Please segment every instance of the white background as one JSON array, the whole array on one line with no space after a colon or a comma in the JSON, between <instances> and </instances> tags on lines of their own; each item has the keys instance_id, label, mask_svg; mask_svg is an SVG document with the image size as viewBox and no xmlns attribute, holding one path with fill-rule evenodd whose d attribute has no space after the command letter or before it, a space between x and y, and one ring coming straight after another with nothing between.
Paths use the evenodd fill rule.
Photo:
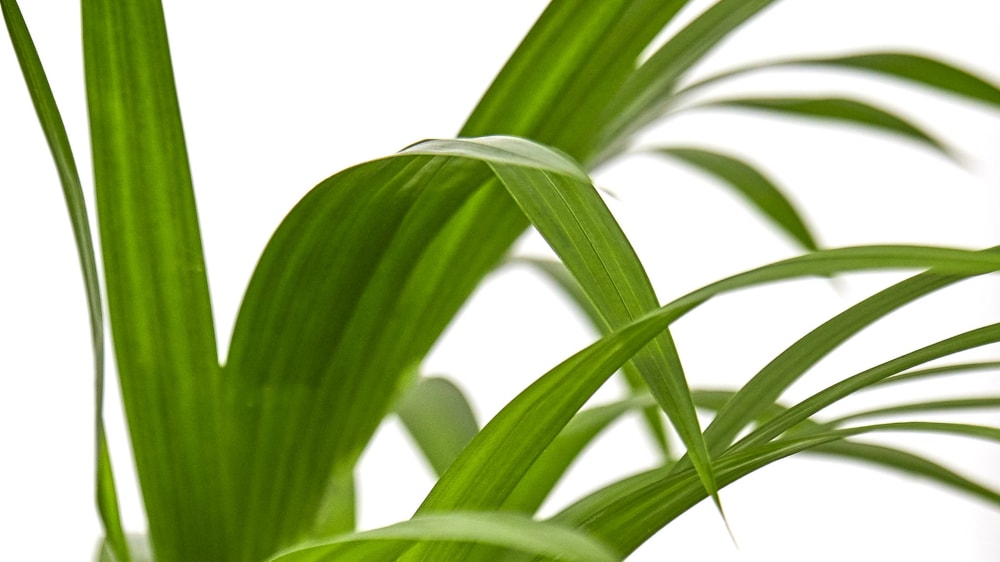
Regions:
<instances>
[{"instance_id":1,"label":"white background","mask_svg":"<svg viewBox=\"0 0 1000 562\"><path fill-rule=\"evenodd\" d=\"M452 136L544 5L539 0L435 2L179 2L165 7L196 187L220 341L226 341L246 281L263 245L284 214L314 183L349 165L395 151L421 138ZM92 387L85 303L60 190L10 47L0 46L0 375L0 540L5 560L86 560L100 535L92 499ZM964 169L921 147L849 129L715 111L693 111L658 128L650 140L715 146L753 161L788 189L827 247L867 243L927 243L978 248L997 244L1000 182L1000 120L996 112L854 75L774 71L727 84L716 93L849 92L895 109L950 142L965 159ZM878 560L995 560L1000 553L1000 510L913 479L848 463L805 458L783 461L723 490L722 498L740 548L734 547L712 507L702 504L676 521L634 555L634 560ZM629 157L596 178L619 197L611 203L665 301L725 275L795 254L795 250L727 192L688 169L654 160ZM1000 82L1000 4L988 0L876 0L802 0L779 3L731 38L696 71L699 75L762 58L894 48L937 54ZM575 312L544 283L523 270L511 269L490 277L428 360L428 370L456 376L484 422L534 378L594 338ZM900 276L871 274L847 278L837 290L824 281L789 283L719 299L679 322L675 332L692 386L738 386L805 331ZM869 330L817 367L785 397L792 401L880 361L963 330L997 320L996 282L986 278L940 294ZM73 3L31 0L22 6L60 104L86 185L90 186L77 5ZM388 421L361 462L361 521L366 528L409 517L432 482L393 420ZM634 420L627 420L586 454L545 512L613 479L651 465L655 458ZM995 446L952 439L893 435L885 438L958 467L965 473L1000 489L1000 453ZM113 395L109 414L128 527L140 531L143 524ZM928 396L997 393L1000 375L977 375L934 386ZM868 403L901 401L898 389L872 396ZM530 235L519 247L533 253L546 250ZM614 386L601 393L609 399L621 391ZM973 418L996 424L997 415Z\"/></svg>"}]
</instances>

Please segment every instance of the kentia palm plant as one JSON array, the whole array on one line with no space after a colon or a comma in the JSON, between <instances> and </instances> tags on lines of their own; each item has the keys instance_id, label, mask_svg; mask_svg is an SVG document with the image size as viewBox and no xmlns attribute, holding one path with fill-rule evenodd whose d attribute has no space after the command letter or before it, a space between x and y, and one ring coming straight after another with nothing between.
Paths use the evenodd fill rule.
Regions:
<instances>
[{"instance_id":1,"label":"kentia palm plant","mask_svg":"<svg viewBox=\"0 0 1000 562\"><path fill-rule=\"evenodd\" d=\"M735 30L772 4L773 0L719 0L647 56L642 55L688 1L552 1L454 139L420 141L393 155L341 171L316 186L291 210L267 245L248 286L224 363L219 362L195 205L161 5L157 0L86 0L82 3L84 55L104 289L100 288L82 188L54 99L15 0L0 0L3 14L63 183L88 291L97 381L97 502L106 531L101 560L340 560L621 559L690 507L709 497L722 513L718 489L762 467L800 451L822 451L924 476L997 504L998 493L916 455L851 439L872 432L922 431L1000 440L1000 429L984 425L922 421L926 411L997 406L995 397L907 405L908 421L861 425L852 422L884 411L831 421L821 410L868 387L992 367L986 361L925 369L933 361L1000 340L1000 324L962 333L869 368L792 405L778 403L783 391L832 350L877 320L942 287L1000 269L1000 254L910 245L821 249L787 198L752 166L724 154L682 146L653 149L719 177L809 253L733 276L661 304L634 252L587 173L629 152L637 135L697 97L699 86L766 66L827 67L878 74L999 107L1000 89L953 66L912 54L879 53L767 63L681 87L692 68ZM542 234L561 261L530 260L574 297L604 336L536 380L480 430L460 392L444 378L419 378L421 361L483 277L503 263L513 243L530 225ZM781 280L898 268L927 269L839 313L790 346L740 388L726 391L691 391L668 327L715 295ZM380 529L355 533L354 469L359 456L383 418L395 408L441 477L411 520ZM601 429L626 412L639 409L665 456L661 467L617 481L542 521L531 518L568 466ZM102 417L104 355L102 294L107 301L114 353L149 529L150 554L123 532ZM848 98L734 98L704 103L849 121L897 134L944 150L929 134L886 111ZM581 410L593 394L620 369L634 394L625 400ZM663 414L686 448L682 455L668 448ZM703 430L695 408L715 413Z\"/></svg>"}]
</instances>

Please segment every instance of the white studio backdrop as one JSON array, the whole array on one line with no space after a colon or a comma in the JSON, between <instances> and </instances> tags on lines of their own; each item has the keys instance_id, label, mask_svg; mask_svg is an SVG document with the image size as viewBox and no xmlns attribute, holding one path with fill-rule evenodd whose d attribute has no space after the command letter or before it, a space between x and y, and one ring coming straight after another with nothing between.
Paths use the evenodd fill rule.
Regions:
<instances>
[{"instance_id":1,"label":"white studio backdrop","mask_svg":"<svg viewBox=\"0 0 1000 562\"><path fill-rule=\"evenodd\" d=\"M451 137L544 6L542 1L434 1L306 2L167 2L166 12L201 221L220 342L225 342L256 258L281 218L312 185L349 165L388 154L424 137ZM6 560L36 560L84 560L91 557L100 531L93 505L92 380L85 302L60 189L10 47L0 48L0 255L4 256L0 279L0 531ZM964 169L923 148L852 129L716 111L694 111L651 132L649 139L716 147L751 160L786 187L828 247L870 243L922 243L977 248L995 245L1000 237L1000 119L997 112L867 78L839 74L771 71L728 84L718 93L851 93L893 108L950 142L965 159ZM723 490L722 498L739 547L734 546L712 506L704 503L678 519L634 555L633 560L802 560L880 559L989 561L1000 556L1000 511L917 480L854 464L804 457L779 462ZM651 158L630 157L596 175L597 182L617 196L608 202L637 248L663 301L735 272L794 255L796 250L718 185L684 168ZM1000 82L1000 5L993 0L892 0L786 0L753 20L697 69L699 76L752 60L870 50L915 50L944 58ZM594 335L551 287L524 269L510 268L489 277L428 359L427 371L453 376L470 396L482 423L546 370L592 341ZM902 275L871 274L838 280L781 284L711 302L677 324L675 334L692 386L736 388L804 332ZM997 281L985 278L932 298L873 327L818 366L787 397L799 400L835 380L942 337L997 320ZM86 186L90 186L78 6L74 3L25 0L22 6L62 111ZM360 464L361 525L369 528L409 517L431 486L430 475L392 418L382 428ZM545 508L549 512L596 487L656 462L635 419L618 424L584 456ZM890 439L958 467L967 475L1000 488L1000 451L982 443L894 435ZM144 527L114 388L107 412L127 525L137 532ZM529 234L518 247L526 253L546 253L544 243ZM984 392L1000 387L1000 375L981 379ZM702 0L683 13L685 22L708 4ZM622 390L611 385L600 396L612 398ZM897 396L879 394L872 401L899 401Z\"/></svg>"}]
</instances>

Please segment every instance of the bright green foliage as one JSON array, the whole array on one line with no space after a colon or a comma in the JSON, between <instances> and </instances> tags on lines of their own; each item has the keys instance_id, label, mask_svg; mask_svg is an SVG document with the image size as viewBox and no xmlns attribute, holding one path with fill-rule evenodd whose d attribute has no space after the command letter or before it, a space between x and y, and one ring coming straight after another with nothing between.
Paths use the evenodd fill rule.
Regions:
<instances>
[{"instance_id":1,"label":"bright green foliage","mask_svg":"<svg viewBox=\"0 0 1000 562\"><path fill-rule=\"evenodd\" d=\"M823 409L863 390L903 380L923 380L997 367L994 361L927 368L928 362L1000 341L996 323L948 338L850 376L794 405L778 404L781 394L827 354L874 322L927 294L970 277L1000 271L1000 252L903 245L823 249L790 198L752 164L711 149L674 146L649 149L707 172L750 202L753 209L810 253L739 273L661 305L635 251L589 178L590 170L623 154L647 126L678 113L677 102L706 84L769 67L821 67L875 73L1000 108L1000 90L970 73L924 56L892 53L778 61L731 70L680 90L687 73L728 36L772 5L775 0L719 0L647 55L652 42L688 2L684 0L554 0L513 54L455 139L420 141L391 156L352 166L320 182L285 217L264 249L244 296L225 361L219 361L197 214L161 1L82 0L83 47L105 290L119 379L149 527L149 538L125 538L102 425L103 311L89 220L69 142L34 46L14 0L0 0L3 15L66 195L88 295L95 353L98 505L107 534L99 558L110 561L486 560L521 559L620 560L684 511L710 496L721 513L718 489L762 467L800 451L841 456L925 477L1000 506L1000 494L917 455L852 439L869 432L921 431L1000 442L1000 428L913 420L854 427L850 422L879 416L1000 408L994 395L895 405L824 420ZM529 260L568 293L602 336L537 379L480 429L467 398L448 379L414 377L431 347L484 276L505 261L511 245L530 225L544 237L560 261ZM887 269L927 270L866 299L805 334L737 390L691 391L669 328L674 321L717 295L783 280ZM439 478L412 520L356 533L356 461L384 417L395 411ZM533 516L586 446L621 415L639 409L665 457L661 467L612 483L543 522ZM849 122L900 135L948 154L942 142L888 110L850 99L738 96L699 104ZM621 369L632 393L626 400L581 410L599 388ZM679 457L667 445L666 419L686 451ZM703 432L696 407L714 414Z\"/></svg>"}]
</instances>

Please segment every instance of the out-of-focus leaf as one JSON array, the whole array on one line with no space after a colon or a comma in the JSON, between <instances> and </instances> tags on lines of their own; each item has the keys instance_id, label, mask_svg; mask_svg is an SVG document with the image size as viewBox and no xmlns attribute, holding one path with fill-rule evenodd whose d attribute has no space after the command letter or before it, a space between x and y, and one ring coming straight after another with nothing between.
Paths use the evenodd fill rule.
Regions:
<instances>
[{"instance_id":1,"label":"out-of-focus leaf","mask_svg":"<svg viewBox=\"0 0 1000 562\"><path fill-rule=\"evenodd\" d=\"M104 337L103 314L99 281L88 213L75 161L61 117L41 62L16 0L0 0L0 8L29 92L54 161L62 188L73 232L87 297L92 349L94 358L95 396L96 485L98 509L111 553L121 562L129 562L130 556L122 527L116 489L103 420L104 374Z\"/></svg>"},{"instance_id":2,"label":"out-of-focus leaf","mask_svg":"<svg viewBox=\"0 0 1000 562\"><path fill-rule=\"evenodd\" d=\"M1000 506L1000 493L973 481L937 463L915 454L886 446L844 440L827 443L809 450L807 453L832 456L870 463L882 468L891 468L911 475L929 479L935 483L966 493L983 500Z\"/></svg>"},{"instance_id":3,"label":"out-of-focus leaf","mask_svg":"<svg viewBox=\"0 0 1000 562\"><path fill-rule=\"evenodd\" d=\"M942 143L916 125L890 112L870 104L847 98L782 98L737 98L716 100L691 106L687 109L717 107L758 110L797 117L827 119L857 125L901 136L931 148L950 158L954 158L952 151Z\"/></svg>"},{"instance_id":4,"label":"out-of-focus leaf","mask_svg":"<svg viewBox=\"0 0 1000 562\"><path fill-rule=\"evenodd\" d=\"M628 78L600 115L600 133L597 140L594 161L604 161L621 150L630 136L659 117L674 97L678 80L731 33L757 14L772 4L775 0L720 0L671 38L635 71ZM591 162L589 158L581 161Z\"/></svg>"},{"instance_id":5,"label":"out-of-focus leaf","mask_svg":"<svg viewBox=\"0 0 1000 562\"><path fill-rule=\"evenodd\" d=\"M911 53L893 52L876 52L837 57L801 58L760 63L732 70L703 80L686 88L684 94L712 83L760 70L793 66L814 66L848 70L858 70L907 81L953 95L1000 107L1000 88L978 76L941 60Z\"/></svg>"},{"instance_id":6,"label":"out-of-focus leaf","mask_svg":"<svg viewBox=\"0 0 1000 562\"><path fill-rule=\"evenodd\" d=\"M536 521L521 514L490 512L452 512L439 514L417 516L412 519L383 528L300 544L269 559L272 562L309 562L349 560L362 560L371 562L396 560L399 555L414 544L442 541L489 544L554 560L571 560L583 562L611 562L622 558L601 543L584 534L556 524Z\"/></svg>"},{"instance_id":7,"label":"out-of-focus leaf","mask_svg":"<svg viewBox=\"0 0 1000 562\"><path fill-rule=\"evenodd\" d=\"M888 406L842 416L829 421L825 424L831 426L838 426L850 421L874 417L879 417L918 412L949 411L977 409L993 409L1000 408L1000 397L993 396L989 397L959 398L946 400L928 401Z\"/></svg>"},{"instance_id":8,"label":"out-of-focus leaf","mask_svg":"<svg viewBox=\"0 0 1000 562\"><path fill-rule=\"evenodd\" d=\"M407 388L395 405L395 411L437 475L442 474L479 430L479 425L465 396L455 384L445 378L430 377L421 379Z\"/></svg>"},{"instance_id":9,"label":"out-of-focus leaf","mask_svg":"<svg viewBox=\"0 0 1000 562\"><path fill-rule=\"evenodd\" d=\"M653 149L654 153L674 158L693 166L716 177L732 188L762 212L763 216L767 218L806 250L815 251L817 247L814 236L790 201L773 182L749 164L733 157L713 151L684 147L665 147Z\"/></svg>"},{"instance_id":10,"label":"out-of-focus leaf","mask_svg":"<svg viewBox=\"0 0 1000 562\"><path fill-rule=\"evenodd\" d=\"M547 8L506 64L472 114L460 133L464 137L502 134L523 136L560 149L589 166L600 147L594 144L601 125L598 118L631 75L642 52L672 18L690 0L554 0Z\"/></svg>"},{"instance_id":11,"label":"out-of-focus leaf","mask_svg":"<svg viewBox=\"0 0 1000 562\"><path fill-rule=\"evenodd\" d=\"M357 498L354 469L350 468L338 468L328 479L322 501L319 506L314 524L309 534L312 537L326 537L354 531L356 527Z\"/></svg>"},{"instance_id":12,"label":"out-of-focus leaf","mask_svg":"<svg viewBox=\"0 0 1000 562\"><path fill-rule=\"evenodd\" d=\"M936 377L941 375L962 374L970 374L985 371L997 371L1000 367L1000 362L994 361L978 362L947 365L905 372L895 375L877 383L872 386L879 386L929 377Z\"/></svg>"}]
</instances>

